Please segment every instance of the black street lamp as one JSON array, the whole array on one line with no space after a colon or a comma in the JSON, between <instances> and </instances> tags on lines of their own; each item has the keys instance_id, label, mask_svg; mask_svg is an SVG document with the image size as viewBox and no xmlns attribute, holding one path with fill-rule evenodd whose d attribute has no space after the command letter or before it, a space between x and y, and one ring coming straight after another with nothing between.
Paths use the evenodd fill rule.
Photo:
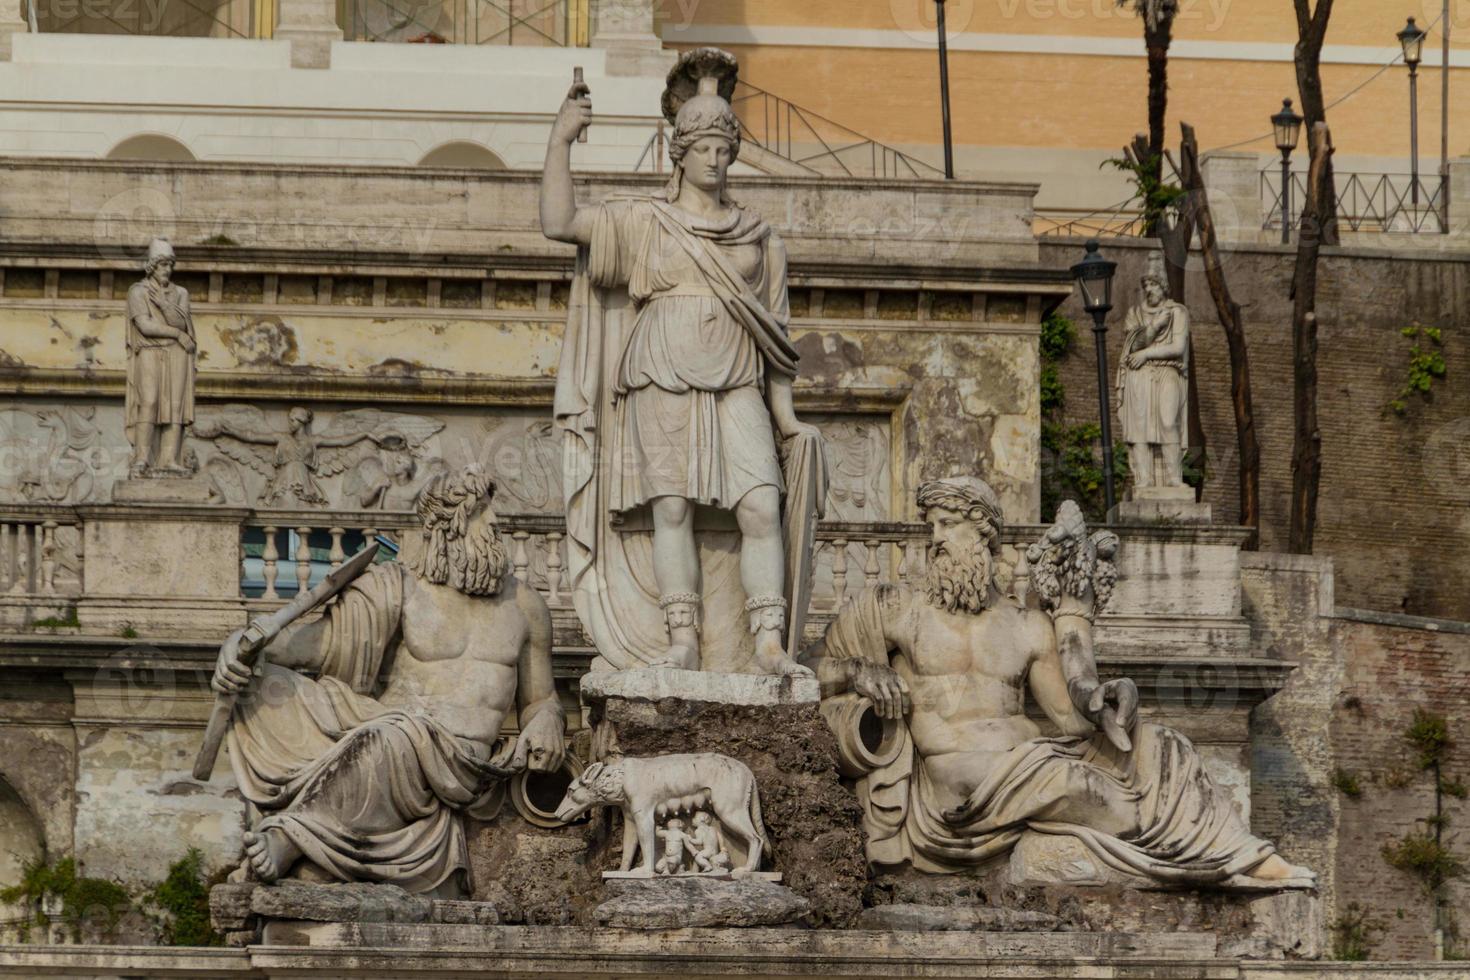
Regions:
<instances>
[{"instance_id":1,"label":"black street lamp","mask_svg":"<svg viewBox=\"0 0 1470 980\"><path fill-rule=\"evenodd\" d=\"M1105 503L1109 521L1115 504L1110 394L1106 341L1107 328L1106 317L1112 308L1112 287L1118 264L1103 258L1099 253L1099 242L1095 239L1087 242L1085 259L1071 268L1071 273L1079 288L1085 311L1093 317L1098 370L1098 387L1103 455Z\"/></svg>"},{"instance_id":2,"label":"black street lamp","mask_svg":"<svg viewBox=\"0 0 1470 980\"><path fill-rule=\"evenodd\" d=\"M1290 155L1299 143L1300 134L1304 119L1294 111L1291 98L1283 99L1282 110L1271 117L1276 145L1282 156L1282 244L1289 244L1292 223L1290 194L1291 186Z\"/></svg>"},{"instance_id":3,"label":"black street lamp","mask_svg":"<svg viewBox=\"0 0 1470 980\"><path fill-rule=\"evenodd\" d=\"M937 11L938 48L939 52L945 169L946 178L952 181L955 177L953 151L948 56L947 47L946 0L935 0Z\"/></svg>"},{"instance_id":4,"label":"black street lamp","mask_svg":"<svg viewBox=\"0 0 1470 980\"><path fill-rule=\"evenodd\" d=\"M1419 182L1418 121L1417 98L1417 71L1422 59L1423 45L1428 33L1418 28L1414 17L1408 17L1406 27L1396 35L1402 47L1404 60L1410 71L1411 133L1411 188L1412 202L1415 207L1415 222L1418 218L1417 209L1420 201Z\"/></svg>"}]
</instances>

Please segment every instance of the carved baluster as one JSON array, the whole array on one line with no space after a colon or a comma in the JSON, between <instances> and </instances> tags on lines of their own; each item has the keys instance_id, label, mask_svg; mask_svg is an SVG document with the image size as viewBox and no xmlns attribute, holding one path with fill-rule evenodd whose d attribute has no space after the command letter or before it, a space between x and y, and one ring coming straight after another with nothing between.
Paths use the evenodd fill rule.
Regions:
<instances>
[{"instance_id":1,"label":"carved baluster","mask_svg":"<svg viewBox=\"0 0 1470 980\"><path fill-rule=\"evenodd\" d=\"M524 583L529 583L529 557L526 544L530 537L529 532L523 530L513 532L512 537L514 541L512 556L513 571L516 578Z\"/></svg>"},{"instance_id":2,"label":"carved baluster","mask_svg":"<svg viewBox=\"0 0 1470 980\"><path fill-rule=\"evenodd\" d=\"M0 522L0 588L6 587L10 582L13 570L12 553L13 544L12 525L7 522Z\"/></svg>"},{"instance_id":3,"label":"carved baluster","mask_svg":"<svg viewBox=\"0 0 1470 980\"><path fill-rule=\"evenodd\" d=\"M32 563L31 525L24 523L17 523L15 545L15 576L11 592L17 594L27 594L31 588L30 580Z\"/></svg>"},{"instance_id":4,"label":"carved baluster","mask_svg":"<svg viewBox=\"0 0 1470 980\"><path fill-rule=\"evenodd\" d=\"M898 563L896 571L897 580L899 584L909 584L910 564L909 542L903 540L894 543L898 550Z\"/></svg>"},{"instance_id":5,"label":"carved baluster","mask_svg":"<svg viewBox=\"0 0 1470 980\"><path fill-rule=\"evenodd\" d=\"M865 587L872 588L878 586L880 577L879 552L882 542L875 539L869 539L863 543L866 550L864 569L864 575Z\"/></svg>"},{"instance_id":6,"label":"carved baluster","mask_svg":"<svg viewBox=\"0 0 1470 980\"><path fill-rule=\"evenodd\" d=\"M363 536L363 548L371 547L375 542L379 534L379 529L372 527L365 527L360 530Z\"/></svg>"},{"instance_id":7,"label":"carved baluster","mask_svg":"<svg viewBox=\"0 0 1470 980\"><path fill-rule=\"evenodd\" d=\"M295 554L298 591L304 591L308 589L311 572L311 553L309 543L309 538L312 529L308 527L298 527L294 529L298 537L298 543Z\"/></svg>"},{"instance_id":8,"label":"carved baluster","mask_svg":"<svg viewBox=\"0 0 1470 980\"><path fill-rule=\"evenodd\" d=\"M56 535L57 521L47 521L41 526L40 553L40 564L41 572L38 584L40 592L51 595L55 591L56 555Z\"/></svg>"},{"instance_id":9,"label":"carved baluster","mask_svg":"<svg viewBox=\"0 0 1470 980\"><path fill-rule=\"evenodd\" d=\"M847 566L848 560L847 549L848 541L842 537L831 541L833 551L832 570L834 598L834 608L841 606L846 597L847 585Z\"/></svg>"},{"instance_id":10,"label":"carved baluster","mask_svg":"<svg viewBox=\"0 0 1470 980\"><path fill-rule=\"evenodd\" d=\"M267 599L278 599L279 595L275 587L278 571L277 563L280 556L276 539L278 528L274 526L267 526L263 528L265 536L265 542L262 555L263 565L263 576L265 584L263 597Z\"/></svg>"},{"instance_id":11,"label":"carved baluster","mask_svg":"<svg viewBox=\"0 0 1470 980\"><path fill-rule=\"evenodd\" d=\"M548 603L554 605L560 603L560 590L563 564L561 554L561 542L564 536L561 532L550 532L546 536L547 564Z\"/></svg>"},{"instance_id":12,"label":"carved baluster","mask_svg":"<svg viewBox=\"0 0 1470 980\"><path fill-rule=\"evenodd\" d=\"M343 538L345 534L345 529L341 527L331 527L329 531L331 542L329 554L330 567L334 569L338 568L346 558L343 546Z\"/></svg>"}]
</instances>

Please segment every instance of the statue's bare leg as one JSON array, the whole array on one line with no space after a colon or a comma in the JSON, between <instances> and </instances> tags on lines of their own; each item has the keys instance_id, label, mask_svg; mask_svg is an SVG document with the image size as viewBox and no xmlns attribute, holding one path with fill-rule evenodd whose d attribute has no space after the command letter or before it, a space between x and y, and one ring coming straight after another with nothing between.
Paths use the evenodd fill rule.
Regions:
<instances>
[{"instance_id":1,"label":"statue's bare leg","mask_svg":"<svg viewBox=\"0 0 1470 980\"><path fill-rule=\"evenodd\" d=\"M699 559L694 533L694 507L687 499L666 495L653 500L654 541L653 545L655 577L661 594L660 604L664 612L670 643L665 655L652 665L692 670L700 669L699 630Z\"/></svg>"},{"instance_id":2,"label":"statue's bare leg","mask_svg":"<svg viewBox=\"0 0 1470 980\"><path fill-rule=\"evenodd\" d=\"M157 427L149 423L139 422L129 427L129 435L133 448L130 473L134 476L138 476L146 471L149 459L153 451L153 445Z\"/></svg>"},{"instance_id":3,"label":"statue's bare leg","mask_svg":"<svg viewBox=\"0 0 1470 980\"><path fill-rule=\"evenodd\" d=\"M300 856L301 852L285 833L277 828L267 828L257 832L246 832L243 836L246 858L261 881L272 882L285 875Z\"/></svg>"},{"instance_id":4,"label":"statue's bare leg","mask_svg":"<svg viewBox=\"0 0 1470 980\"><path fill-rule=\"evenodd\" d=\"M798 664L788 656L785 648L787 614L785 592L785 557L781 531L780 494L774 486L760 486L748 492L735 509L741 533L741 583L748 598L746 608L751 617L750 628L755 637L755 657L764 672L770 674L811 674L810 670Z\"/></svg>"},{"instance_id":5,"label":"statue's bare leg","mask_svg":"<svg viewBox=\"0 0 1470 980\"><path fill-rule=\"evenodd\" d=\"M1184 486L1183 471L1184 454L1180 442L1166 442L1161 445L1161 461L1165 485L1172 486Z\"/></svg>"},{"instance_id":6,"label":"statue's bare leg","mask_svg":"<svg viewBox=\"0 0 1470 980\"><path fill-rule=\"evenodd\" d=\"M182 467L181 457L182 425L178 424L169 424L161 427L158 456L155 465L162 469L178 469Z\"/></svg>"},{"instance_id":7,"label":"statue's bare leg","mask_svg":"<svg viewBox=\"0 0 1470 980\"><path fill-rule=\"evenodd\" d=\"M1146 443L1128 443L1128 450L1129 465L1134 488L1148 487L1154 485L1154 474L1153 447Z\"/></svg>"}]
</instances>

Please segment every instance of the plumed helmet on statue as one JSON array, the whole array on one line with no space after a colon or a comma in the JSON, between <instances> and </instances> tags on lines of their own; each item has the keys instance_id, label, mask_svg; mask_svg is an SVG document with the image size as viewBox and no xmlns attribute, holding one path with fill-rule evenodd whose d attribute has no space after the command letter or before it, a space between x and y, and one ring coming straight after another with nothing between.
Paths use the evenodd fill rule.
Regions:
<instances>
[{"instance_id":1,"label":"plumed helmet on statue","mask_svg":"<svg viewBox=\"0 0 1470 980\"><path fill-rule=\"evenodd\" d=\"M1163 251L1152 251L1148 256L1144 273L1140 283L1145 285L1150 282L1157 283L1167 294L1169 287L1165 259Z\"/></svg>"},{"instance_id":2,"label":"plumed helmet on statue","mask_svg":"<svg viewBox=\"0 0 1470 980\"><path fill-rule=\"evenodd\" d=\"M1002 508L995 492L986 482L976 477L960 476L926 482L917 490L916 501L923 517L931 508L940 507L965 513L971 520L984 523L983 530L987 537L991 552L998 551L1004 523Z\"/></svg>"},{"instance_id":3,"label":"plumed helmet on statue","mask_svg":"<svg viewBox=\"0 0 1470 980\"><path fill-rule=\"evenodd\" d=\"M724 138L732 145L732 158L738 158L741 144L740 124L731 104L738 78L739 64L734 55L716 48L700 48L683 54L669 74L662 102L664 116L674 128L669 151L674 167L667 194L670 200L677 197L682 179L682 160L690 148L701 139L712 136Z\"/></svg>"},{"instance_id":4,"label":"plumed helmet on statue","mask_svg":"<svg viewBox=\"0 0 1470 980\"><path fill-rule=\"evenodd\" d=\"M176 263L176 258L174 250L169 241L164 238L155 238L150 242L144 265L144 273L150 273L160 262L165 260Z\"/></svg>"}]
</instances>

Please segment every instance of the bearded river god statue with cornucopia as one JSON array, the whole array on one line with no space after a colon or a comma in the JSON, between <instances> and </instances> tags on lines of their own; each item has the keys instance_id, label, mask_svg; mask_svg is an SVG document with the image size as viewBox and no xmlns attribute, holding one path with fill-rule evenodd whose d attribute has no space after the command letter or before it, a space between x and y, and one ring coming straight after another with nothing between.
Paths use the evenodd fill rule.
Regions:
<instances>
[{"instance_id":1,"label":"bearded river god statue with cornucopia","mask_svg":"<svg viewBox=\"0 0 1470 980\"><path fill-rule=\"evenodd\" d=\"M787 261L783 243L764 220L729 197L726 177L740 150L740 127L730 104L739 65L725 52L705 48L685 54L670 74L663 108L674 128L670 151L675 167L667 186L651 197L613 196L594 206L578 207L570 171L570 148L591 120L590 90L575 83L553 126L541 190L541 221L546 237L578 245L576 272L555 400L555 420L564 433L568 563L577 611L599 654L593 671L654 666L736 673L807 673L794 662L807 600L812 535L826 489L819 434L795 416L792 393L798 357L788 335Z\"/></svg>"}]
</instances>

